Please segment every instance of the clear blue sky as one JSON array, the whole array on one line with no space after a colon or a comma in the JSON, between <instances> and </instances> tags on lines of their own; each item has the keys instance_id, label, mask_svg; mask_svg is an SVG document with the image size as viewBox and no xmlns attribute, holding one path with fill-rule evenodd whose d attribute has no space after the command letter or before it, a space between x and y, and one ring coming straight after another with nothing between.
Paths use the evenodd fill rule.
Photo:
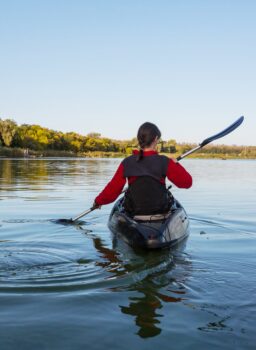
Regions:
<instances>
[{"instance_id":1,"label":"clear blue sky","mask_svg":"<svg viewBox=\"0 0 256 350\"><path fill-rule=\"evenodd\" d=\"M0 0L0 119L11 118L20 123L38 124L57 130L78 132L84 135L94 131L111 138L127 139L135 136L139 125L145 121L151 121L158 125L165 140L173 138L179 141L199 142L206 137L225 128L241 115L246 115L245 124L217 143L255 145L256 113L256 1L252 0L39 0Z\"/></svg>"}]
</instances>

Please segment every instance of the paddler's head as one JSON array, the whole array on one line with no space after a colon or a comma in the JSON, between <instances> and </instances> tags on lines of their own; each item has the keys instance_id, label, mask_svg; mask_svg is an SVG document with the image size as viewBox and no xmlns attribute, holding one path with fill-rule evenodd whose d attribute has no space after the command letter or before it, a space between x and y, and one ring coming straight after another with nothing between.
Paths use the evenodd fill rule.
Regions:
<instances>
[{"instance_id":1,"label":"paddler's head","mask_svg":"<svg viewBox=\"0 0 256 350\"><path fill-rule=\"evenodd\" d=\"M157 144L161 136L161 132L155 124L149 122L145 122L140 126L138 130L137 137L140 148L140 153L138 159L140 161L143 157L143 151L148 150L156 150Z\"/></svg>"}]
</instances>

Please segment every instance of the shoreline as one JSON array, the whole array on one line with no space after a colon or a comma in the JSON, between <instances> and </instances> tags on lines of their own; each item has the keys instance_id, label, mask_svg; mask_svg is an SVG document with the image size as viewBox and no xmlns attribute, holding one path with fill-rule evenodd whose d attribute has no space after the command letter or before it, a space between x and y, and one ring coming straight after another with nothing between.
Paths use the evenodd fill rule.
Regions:
<instances>
[{"instance_id":1,"label":"shoreline","mask_svg":"<svg viewBox=\"0 0 256 350\"><path fill-rule=\"evenodd\" d=\"M33 159L56 158L118 158L124 158L132 154L131 153L111 152L94 151L83 153L76 153L69 151L62 151L48 150L42 151L26 150L18 148L12 148L0 147L0 159L14 158L27 159ZM219 160L237 159L252 160L256 159L256 156L250 156L252 155L244 156L235 154L219 153L215 153L197 152L190 155L187 159L221 159ZM167 153L159 152L159 154L164 155L171 158L177 158L181 153Z\"/></svg>"}]
</instances>

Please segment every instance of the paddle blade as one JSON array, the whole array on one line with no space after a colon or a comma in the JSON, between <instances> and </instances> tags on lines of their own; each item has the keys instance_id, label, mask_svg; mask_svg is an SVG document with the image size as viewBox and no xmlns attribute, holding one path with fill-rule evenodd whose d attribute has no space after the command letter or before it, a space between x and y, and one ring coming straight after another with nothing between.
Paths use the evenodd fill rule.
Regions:
<instances>
[{"instance_id":1,"label":"paddle blade","mask_svg":"<svg viewBox=\"0 0 256 350\"><path fill-rule=\"evenodd\" d=\"M202 147L217 139L221 138L227 135L233 131L239 126L241 125L244 119L244 116L242 116L239 118L232 124L228 127L222 131L204 140L200 145Z\"/></svg>"},{"instance_id":2,"label":"paddle blade","mask_svg":"<svg viewBox=\"0 0 256 350\"><path fill-rule=\"evenodd\" d=\"M61 219L51 220L55 223L58 224L67 225L74 224L74 220L73 222L72 218L70 219Z\"/></svg>"},{"instance_id":3,"label":"paddle blade","mask_svg":"<svg viewBox=\"0 0 256 350\"><path fill-rule=\"evenodd\" d=\"M78 226L86 224L88 222L81 220L73 220L72 218L70 219L63 219L49 220L54 223L59 224L66 226L73 225Z\"/></svg>"}]
</instances>

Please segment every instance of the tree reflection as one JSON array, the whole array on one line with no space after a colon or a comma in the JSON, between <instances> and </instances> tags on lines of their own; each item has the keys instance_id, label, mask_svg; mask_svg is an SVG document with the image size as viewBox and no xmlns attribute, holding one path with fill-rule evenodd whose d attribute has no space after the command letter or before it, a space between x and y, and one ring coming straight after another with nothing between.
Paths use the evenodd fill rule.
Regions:
<instances>
[{"instance_id":1,"label":"tree reflection","mask_svg":"<svg viewBox=\"0 0 256 350\"><path fill-rule=\"evenodd\" d=\"M25 159L0 159L0 187L3 189L14 190L21 185L25 185L26 187L33 186L33 189L40 189L43 185L63 183L65 180L70 181L71 177L73 182L76 181L83 183L85 176L89 179L95 180L95 174L100 175L100 174L104 175L104 178L112 171L111 164L108 160L103 160L99 166L99 160L91 159L31 159L23 158ZM105 166L110 164L109 169Z\"/></svg>"}]
</instances>

